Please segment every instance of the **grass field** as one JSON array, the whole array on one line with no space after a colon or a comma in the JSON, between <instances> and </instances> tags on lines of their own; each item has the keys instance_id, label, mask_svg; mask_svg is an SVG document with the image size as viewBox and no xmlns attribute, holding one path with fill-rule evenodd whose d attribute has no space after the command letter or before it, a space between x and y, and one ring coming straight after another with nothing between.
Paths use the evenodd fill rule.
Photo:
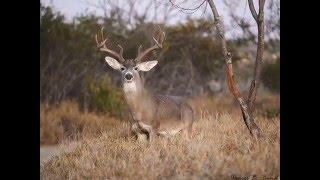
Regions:
<instances>
[{"instance_id":1,"label":"grass field","mask_svg":"<svg viewBox=\"0 0 320 180\"><path fill-rule=\"evenodd\" d=\"M69 138L77 139L77 145L73 151L58 156L41 165L41 178L46 179L232 179L247 178L255 176L259 179L267 178L276 179L280 174L280 137L279 96L267 95L257 100L257 122L265 135L260 139L255 139L251 137L241 117L240 112L232 99L223 97L212 99L205 96L196 98L192 103L197 113L197 117L192 138L188 141L179 135L170 139L158 138L152 143L137 143L131 135L129 123L103 115L98 115L94 113L80 112L75 102L67 102L58 107L41 106L41 121L42 135L40 140L41 144L52 144ZM68 129L61 122L67 118L67 122ZM71 134L78 134L76 138Z\"/></svg>"}]
</instances>

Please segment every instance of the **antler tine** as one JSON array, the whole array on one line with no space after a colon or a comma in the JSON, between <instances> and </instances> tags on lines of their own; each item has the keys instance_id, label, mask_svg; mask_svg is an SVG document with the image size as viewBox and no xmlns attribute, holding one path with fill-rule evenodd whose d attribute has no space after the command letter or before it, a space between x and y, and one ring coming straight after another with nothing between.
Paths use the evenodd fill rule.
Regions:
<instances>
[{"instance_id":1,"label":"antler tine","mask_svg":"<svg viewBox=\"0 0 320 180\"><path fill-rule=\"evenodd\" d=\"M141 55L140 54L142 53L142 45L140 44L138 48L138 52L137 57Z\"/></svg>"},{"instance_id":2,"label":"antler tine","mask_svg":"<svg viewBox=\"0 0 320 180\"><path fill-rule=\"evenodd\" d=\"M100 51L103 51L108 53L114 56L118 61L122 63L123 62L126 60L123 58L123 48L119 45L118 45L120 49L120 52L118 53L110 49L106 46L107 38L104 38L103 31L104 27L102 27L100 31L101 37L102 38L102 42L99 43L98 36L96 33L95 38L97 45L97 47L100 48Z\"/></svg>"},{"instance_id":3,"label":"antler tine","mask_svg":"<svg viewBox=\"0 0 320 180\"><path fill-rule=\"evenodd\" d=\"M100 30L101 38L104 39L106 39L104 37L103 30L104 32L104 27L102 26Z\"/></svg>"},{"instance_id":4,"label":"antler tine","mask_svg":"<svg viewBox=\"0 0 320 180\"><path fill-rule=\"evenodd\" d=\"M104 46L105 46L105 44L107 40L108 39L106 39L100 43L99 43L97 34L96 33L95 38L97 45L97 47L100 48Z\"/></svg>"},{"instance_id":5,"label":"antler tine","mask_svg":"<svg viewBox=\"0 0 320 180\"><path fill-rule=\"evenodd\" d=\"M123 57L123 47L122 46L118 44L118 46L120 50L119 54L120 54L121 57Z\"/></svg>"},{"instance_id":6,"label":"antler tine","mask_svg":"<svg viewBox=\"0 0 320 180\"><path fill-rule=\"evenodd\" d=\"M142 48L141 44L138 50L138 55L136 59L138 62L142 60L145 56L154 50L159 49L163 48L162 47L162 44L164 40L165 36L165 34L161 29L159 25L157 30L161 32L157 32L159 33L159 40L157 40L153 35L153 39L155 43L156 44L151 47L142 52L141 53ZM153 34L156 35L157 33Z\"/></svg>"}]
</instances>

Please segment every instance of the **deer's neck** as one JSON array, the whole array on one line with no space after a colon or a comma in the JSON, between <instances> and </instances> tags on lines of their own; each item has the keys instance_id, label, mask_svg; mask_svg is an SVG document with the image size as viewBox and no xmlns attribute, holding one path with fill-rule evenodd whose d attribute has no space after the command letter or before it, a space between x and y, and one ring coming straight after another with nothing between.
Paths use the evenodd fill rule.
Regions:
<instances>
[{"instance_id":1,"label":"deer's neck","mask_svg":"<svg viewBox=\"0 0 320 180\"><path fill-rule=\"evenodd\" d=\"M146 99L148 94L147 90L145 89L142 83L143 82L137 81L133 81L129 83L124 83L123 85L123 89L126 100L131 109L136 109L142 101Z\"/></svg>"},{"instance_id":2,"label":"deer's neck","mask_svg":"<svg viewBox=\"0 0 320 180\"><path fill-rule=\"evenodd\" d=\"M130 98L130 99L139 95L140 94L141 94L143 87L141 87L141 84L136 83L138 82L133 81L129 83L127 83L127 82L123 84L123 90L126 98Z\"/></svg>"},{"instance_id":3,"label":"deer's neck","mask_svg":"<svg viewBox=\"0 0 320 180\"><path fill-rule=\"evenodd\" d=\"M155 104L154 100L149 92L144 87L142 83L140 84L136 82L132 82L130 83L125 83L123 84L123 88L126 100L134 119L140 121L144 121L144 123L150 123L153 119L155 107Z\"/></svg>"}]
</instances>

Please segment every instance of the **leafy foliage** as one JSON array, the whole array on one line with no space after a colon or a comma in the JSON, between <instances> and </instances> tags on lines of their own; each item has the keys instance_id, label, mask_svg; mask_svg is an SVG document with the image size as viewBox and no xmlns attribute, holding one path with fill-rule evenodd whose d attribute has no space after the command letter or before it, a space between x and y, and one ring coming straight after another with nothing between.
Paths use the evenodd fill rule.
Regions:
<instances>
[{"instance_id":1,"label":"leafy foliage","mask_svg":"<svg viewBox=\"0 0 320 180\"><path fill-rule=\"evenodd\" d=\"M89 91L92 97L92 99L90 103L91 108L96 110L100 112L109 112L111 116L112 115L120 118L124 116L125 108L125 103L122 94L121 89L113 86L112 87L111 80L108 76L103 76L100 80L100 82L94 83L91 82L89 86Z\"/></svg>"},{"instance_id":2,"label":"leafy foliage","mask_svg":"<svg viewBox=\"0 0 320 180\"><path fill-rule=\"evenodd\" d=\"M268 88L273 91L278 92L280 91L280 60L278 60L274 63L266 64L263 69L262 72L261 79L263 84Z\"/></svg>"}]
</instances>

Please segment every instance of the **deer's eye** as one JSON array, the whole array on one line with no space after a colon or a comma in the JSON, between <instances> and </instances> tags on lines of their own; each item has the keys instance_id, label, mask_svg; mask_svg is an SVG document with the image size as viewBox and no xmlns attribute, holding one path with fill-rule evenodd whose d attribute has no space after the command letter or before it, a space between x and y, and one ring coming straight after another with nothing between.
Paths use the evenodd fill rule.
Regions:
<instances>
[{"instance_id":1,"label":"deer's eye","mask_svg":"<svg viewBox=\"0 0 320 180\"><path fill-rule=\"evenodd\" d=\"M139 67L134 67L134 71L135 69L137 72L138 68Z\"/></svg>"},{"instance_id":2,"label":"deer's eye","mask_svg":"<svg viewBox=\"0 0 320 180\"><path fill-rule=\"evenodd\" d=\"M125 70L125 67L121 67L120 70L123 71Z\"/></svg>"}]
</instances>

